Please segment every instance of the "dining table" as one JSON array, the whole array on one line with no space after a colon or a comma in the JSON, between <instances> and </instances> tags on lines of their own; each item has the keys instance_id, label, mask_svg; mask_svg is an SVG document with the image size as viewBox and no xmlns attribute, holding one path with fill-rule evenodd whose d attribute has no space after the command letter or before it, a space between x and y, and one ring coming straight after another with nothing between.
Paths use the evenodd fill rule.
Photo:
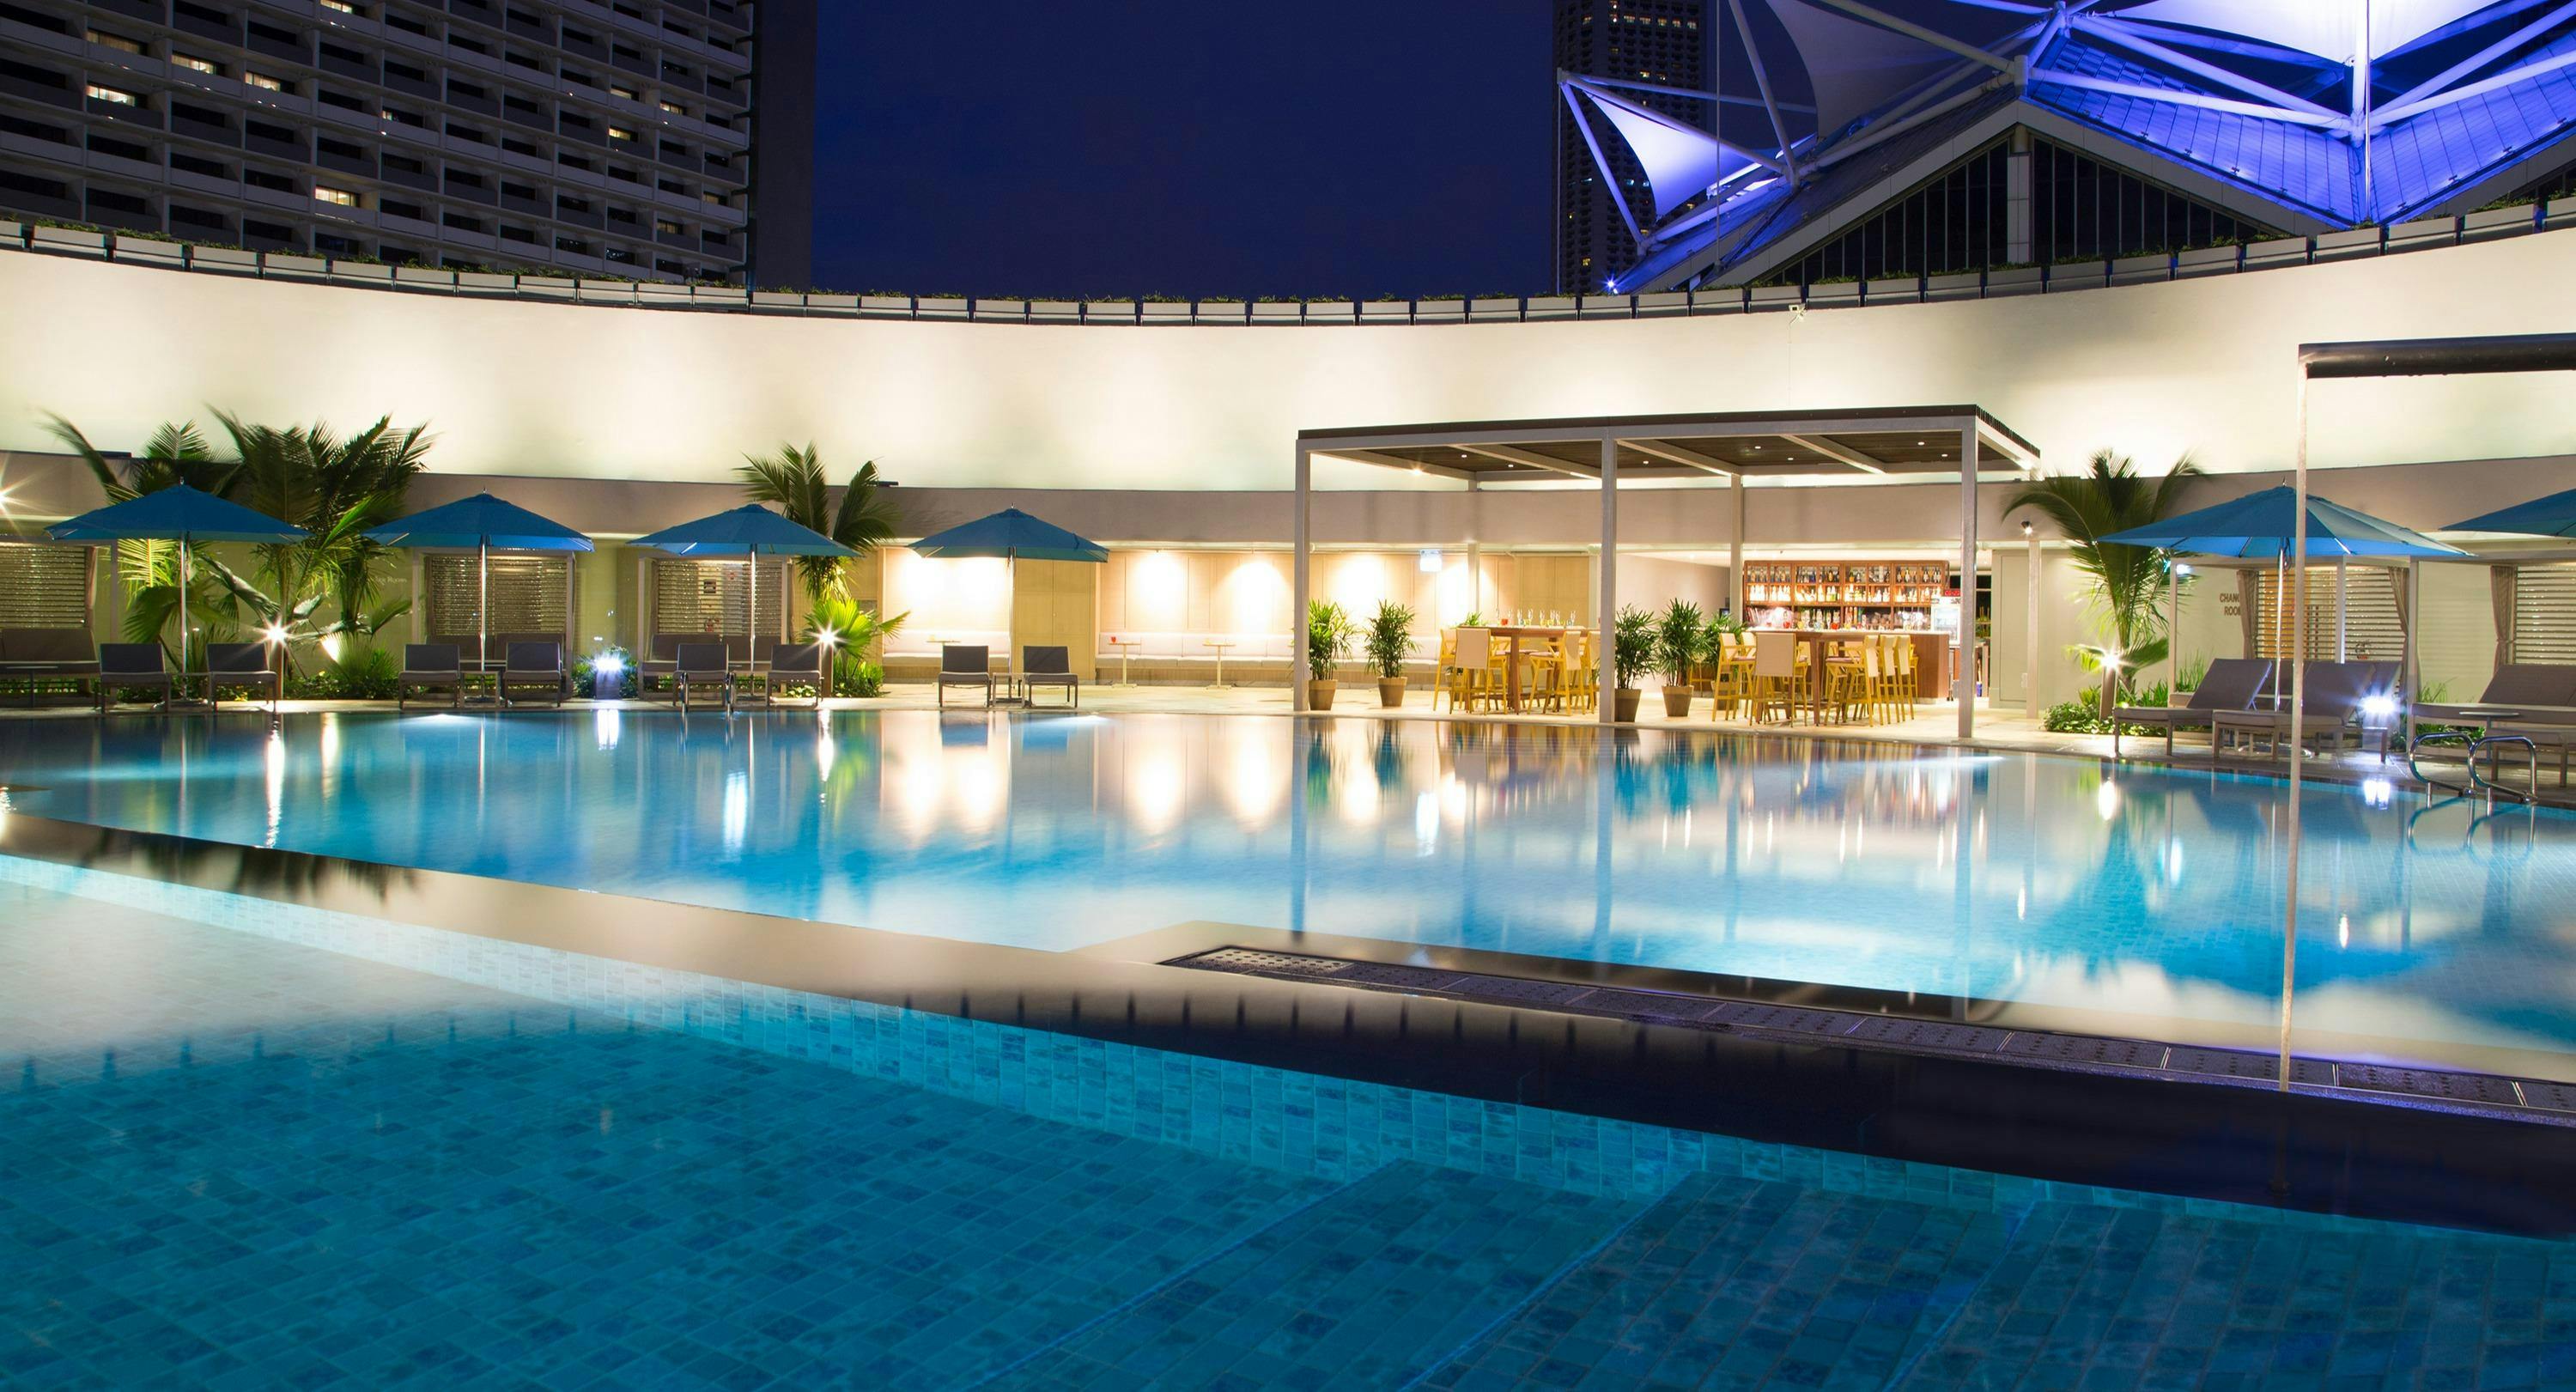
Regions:
<instances>
[{"instance_id":1,"label":"dining table","mask_svg":"<svg viewBox=\"0 0 2576 1392\"><path fill-rule=\"evenodd\" d=\"M1576 624L1490 624L1488 634L1505 642L1507 652L1505 691L1506 709L1517 712L1522 709L1521 674L1525 639L1560 639L1570 634L1584 634L1590 631Z\"/></svg>"}]
</instances>

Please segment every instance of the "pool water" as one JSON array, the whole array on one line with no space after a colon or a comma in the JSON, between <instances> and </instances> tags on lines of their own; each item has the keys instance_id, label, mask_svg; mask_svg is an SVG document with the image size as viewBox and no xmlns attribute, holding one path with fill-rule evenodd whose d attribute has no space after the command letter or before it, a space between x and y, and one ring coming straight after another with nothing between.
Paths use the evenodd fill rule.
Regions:
<instances>
[{"instance_id":1,"label":"pool water","mask_svg":"<svg viewBox=\"0 0 2576 1392\"><path fill-rule=\"evenodd\" d=\"M1217 1062L813 997L0 856L0 1057L18 1065L0 1100L0 1386L572 1388L649 1386L2001 1388L2565 1386L2576 1380L2576 1246L2240 1208L1747 1143Z\"/></svg>"},{"instance_id":2,"label":"pool water","mask_svg":"<svg viewBox=\"0 0 2576 1392\"><path fill-rule=\"evenodd\" d=\"M2276 780L2061 758L1572 728L1158 715L1020 717L921 712L689 716L608 710L567 714L289 716L274 733L257 717L0 723L0 767L19 809L71 820L1055 951L1200 920L1947 996L2049 1012L2056 1026L2259 1044L2277 1024L2286 788ZM2307 791L2297 1018L2303 1049L2576 1076L2576 816L2518 808L2493 815L2393 788L2314 785Z\"/></svg>"}]
</instances>

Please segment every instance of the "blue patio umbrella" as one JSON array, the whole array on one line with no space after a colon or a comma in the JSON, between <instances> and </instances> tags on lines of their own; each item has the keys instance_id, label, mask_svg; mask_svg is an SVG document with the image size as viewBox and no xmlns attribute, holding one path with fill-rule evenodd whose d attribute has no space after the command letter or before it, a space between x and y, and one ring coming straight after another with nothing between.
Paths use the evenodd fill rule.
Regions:
<instances>
[{"instance_id":1,"label":"blue patio umbrella","mask_svg":"<svg viewBox=\"0 0 2576 1392\"><path fill-rule=\"evenodd\" d=\"M2576 537L2576 488L2454 523L2445 530L2570 537Z\"/></svg>"},{"instance_id":2,"label":"blue patio umbrella","mask_svg":"<svg viewBox=\"0 0 2576 1392\"><path fill-rule=\"evenodd\" d=\"M760 504L751 504L672 526L636 539L632 545L663 550L676 555L713 557L742 556L750 566L748 620L755 640L753 652L756 657L757 615L757 557L766 555L855 557L858 553L824 535L784 517Z\"/></svg>"},{"instance_id":3,"label":"blue patio umbrella","mask_svg":"<svg viewBox=\"0 0 2576 1392\"><path fill-rule=\"evenodd\" d=\"M913 543L912 549L923 556L938 558L1005 558L1015 596L1017 559L1028 559L1100 564L1108 559L1108 548L1017 509L1007 509L942 531ZM1006 669L1016 678L1015 624L1006 627Z\"/></svg>"},{"instance_id":4,"label":"blue patio umbrella","mask_svg":"<svg viewBox=\"0 0 2576 1392\"><path fill-rule=\"evenodd\" d=\"M417 513L363 532L363 537L391 547L476 549L478 554L478 636L476 659L479 666L488 660L488 560L491 549L546 552L591 552L594 544L583 534L486 492Z\"/></svg>"},{"instance_id":5,"label":"blue patio umbrella","mask_svg":"<svg viewBox=\"0 0 2576 1392\"><path fill-rule=\"evenodd\" d=\"M280 543L305 539L308 531L181 483L56 523L45 529L50 540L62 542L137 540L173 540L179 545L180 669L186 671L189 642L187 590L191 546L208 542Z\"/></svg>"}]
</instances>

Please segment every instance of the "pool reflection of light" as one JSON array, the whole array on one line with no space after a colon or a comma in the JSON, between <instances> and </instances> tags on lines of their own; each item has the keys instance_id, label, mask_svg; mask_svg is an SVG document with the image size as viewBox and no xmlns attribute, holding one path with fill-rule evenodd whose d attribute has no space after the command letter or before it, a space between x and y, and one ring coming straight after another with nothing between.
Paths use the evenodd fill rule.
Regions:
<instances>
[{"instance_id":1,"label":"pool reflection of light","mask_svg":"<svg viewBox=\"0 0 2576 1392\"><path fill-rule=\"evenodd\" d=\"M1414 815L1414 826L1418 854L1424 856L1432 855L1436 849L1441 816L1438 798L1434 792L1426 790L1416 796Z\"/></svg>"},{"instance_id":2,"label":"pool reflection of light","mask_svg":"<svg viewBox=\"0 0 2576 1392\"><path fill-rule=\"evenodd\" d=\"M1150 836L1162 833L1176 824L1186 799L1186 759L1181 749L1156 740L1136 752L1129 766L1127 809L1136 829Z\"/></svg>"},{"instance_id":3,"label":"pool reflection of light","mask_svg":"<svg viewBox=\"0 0 2576 1392\"><path fill-rule=\"evenodd\" d=\"M749 823L749 777L746 771L736 770L727 774L723 792L721 831L724 850L729 858L738 857L744 848Z\"/></svg>"},{"instance_id":4,"label":"pool reflection of light","mask_svg":"<svg viewBox=\"0 0 2576 1392\"><path fill-rule=\"evenodd\" d=\"M2120 793L2116 782L2106 779L2098 786L2095 796L2096 809L2101 819L2107 822L2115 819L2119 811Z\"/></svg>"},{"instance_id":5,"label":"pool reflection of light","mask_svg":"<svg viewBox=\"0 0 2576 1392\"><path fill-rule=\"evenodd\" d=\"M341 723L337 712L324 712L320 714L319 757L319 790L323 803L327 806L337 791L339 758L341 743Z\"/></svg>"},{"instance_id":6,"label":"pool reflection of light","mask_svg":"<svg viewBox=\"0 0 2576 1392\"><path fill-rule=\"evenodd\" d=\"M2382 778L2369 778L2362 782L2361 789L2365 805L2382 809L2391 805L2394 791L2392 781Z\"/></svg>"},{"instance_id":7,"label":"pool reflection of light","mask_svg":"<svg viewBox=\"0 0 2576 1392\"><path fill-rule=\"evenodd\" d=\"M1233 721L1221 733L1231 746L1222 762L1223 795L1230 810L1249 829L1258 829L1270 822L1285 791L1283 781L1282 734L1263 721Z\"/></svg>"},{"instance_id":8,"label":"pool reflection of light","mask_svg":"<svg viewBox=\"0 0 2576 1392\"><path fill-rule=\"evenodd\" d=\"M1375 772L1365 764L1355 766L1341 778L1336 805L1339 814L1344 821L1357 825L1374 824L1379 814L1380 788Z\"/></svg>"},{"instance_id":9,"label":"pool reflection of light","mask_svg":"<svg viewBox=\"0 0 2576 1392\"><path fill-rule=\"evenodd\" d=\"M276 846L282 820L286 773L286 751L282 729L272 728L268 735L264 750L264 784L266 799L266 830L263 844L270 847Z\"/></svg>"},{"instance_id":10,"label":"pool reflection of light","mask_svg":"<svg viewBox=\"0 0 2576 1392\"><path fill-rule=\"evenodd\" d=\"M594 735L596 748L601 752L612 752L617 748L622 732L622 711L614 707L604 707L594 711Z\"/></svg>"},{"instance_id":11,"label":"pool reflection of light","mask_svg":"<svg viewBox=\"0 0 2576 1392\"><path fill-rule=\"evenodd\" d=\"M2166 866L2168 882L2177 885L2182 882L2184 871L2184 848L2178 837L2169 843L2166 859Z\"/></svg>"}]
</instances>

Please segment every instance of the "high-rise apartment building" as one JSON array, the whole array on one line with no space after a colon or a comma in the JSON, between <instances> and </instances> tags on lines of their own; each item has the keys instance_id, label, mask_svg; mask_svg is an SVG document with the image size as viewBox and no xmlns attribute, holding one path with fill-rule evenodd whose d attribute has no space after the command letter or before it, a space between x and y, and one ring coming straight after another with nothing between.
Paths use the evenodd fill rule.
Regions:
<instances>
[{"instance_id":1,"label":"high-rise apartment building","mask_svg":"<svg viewBox=\"0 0 2576 1392\"><path fill-rule=\"evenodd\" d=\"M651 278L803 283L809 272L813 0L0 0L0 215L67 220L264 250ZM794 127L775 143L763 137L770 120ZM773 25L803 38L764 41Z\"/></svg>"},{"instance_id":2,"label":"high-rise apartment building","mask_svg":"<svg viewBox=\"0 0 2576 1392\"><path fill-rule=\"evenodd\" d=\"M1557 0L1554 37L1555 67L1569 75L1641 81L1678 88L1706 90L1714 87L1716 5L1710 0ZM1641 226L1656 220L1651 191L1623 142L1607 138L1602 147L1620 182L1606 185L1571 111L1561 100L1556 115L1555 183L1557 194L1555 241L1556 281L1560 294L1599 290L1607 278L1627 269L1635 258L1635 244L1616 201L1624 198ZM1708 102L1629 91L1623 94L1645 106L1696 124L1708 121Z\"/></svg>"}]
</instances>

